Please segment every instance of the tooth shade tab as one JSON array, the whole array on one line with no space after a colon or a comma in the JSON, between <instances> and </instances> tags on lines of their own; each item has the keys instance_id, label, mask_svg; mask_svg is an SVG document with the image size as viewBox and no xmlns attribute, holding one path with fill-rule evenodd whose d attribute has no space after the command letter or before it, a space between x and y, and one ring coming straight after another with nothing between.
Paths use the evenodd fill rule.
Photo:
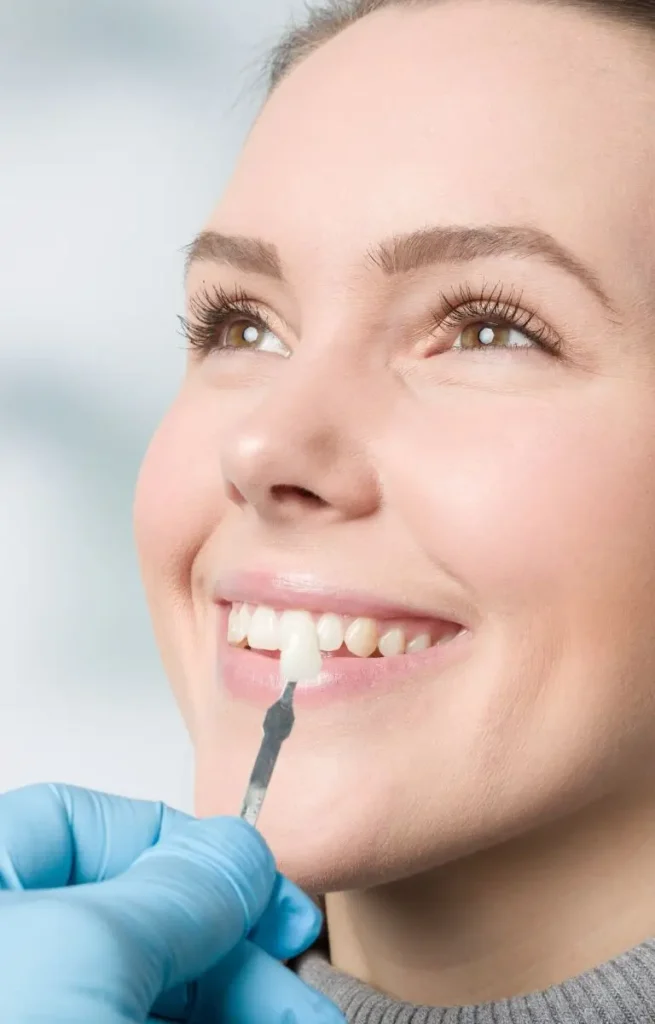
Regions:
<instances>
[{"instance_id":1,"label":"tooth shade tab","mask_svg":"<svg viewBox=\"0 0 655 1024\"><path fill-rule=\"evenodd\" d=\"M299 633L290 635L281 649L280 658L280 674L282 682L315 682L320 675L322 664L321 656L316 635L313 639L306 634Z\"/></svg>"},{"instance_id":2,"label":"tooth shade tab","mask_svg":"<svg viewBox=\"0 0 655 1024\"><path fill-rule=\"evenodd\" d=\"M279 644L282 648L293 636L304 636L316 640L317 636L317 627L310 612L302 610L287 610L281 613L279 623Z\"/></svg>"}]
</instances>

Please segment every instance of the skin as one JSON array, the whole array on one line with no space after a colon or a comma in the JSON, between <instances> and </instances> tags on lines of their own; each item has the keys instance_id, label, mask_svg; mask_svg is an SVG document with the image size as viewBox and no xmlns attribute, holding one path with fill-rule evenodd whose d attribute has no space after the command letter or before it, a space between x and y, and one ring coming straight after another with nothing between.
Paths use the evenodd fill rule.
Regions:
<instances>
[{"instance_id":1,"label":"skin","mask_svg":"<svg viewBox=\"0 0 655 1024\"><path fill-rule=\"evenodd\" d=\"M191 354L184 382L145 459L136 500L136 526L145 582L164 662L194 741L197 760L196 804L199 815L236 812L259 739L262 710L228 697L217 678L213 581L228 568L311 573L328 582L411 603L436 616L445 602L470 617L468 647L443 672L414 678L392 691L305 711L286 747L260 822L283 870L312 892L325 892L333 963L397 997L434 1004L468 1004L540 989L600 962L655 933L655 641L655 362L653 298L655 291L655 81L652 40L644 33L563 8L517 3L463 1L378 12L349 28L294 69L264 107L208 228L262 238L279 247L287 284L208 262L194 264L187 279L190 296L206 285L240 286L268 311L292 358L259 352ZM549 232L599 277L613 312L575 278L539 257L497 257L433 267L394 280L367 264L365 254L379 239L430 224L529 225ZM424 324L441 291L501 283L562 339L559 357L532 350L459 352L449 348L461 328L430 335Z\"/></svg>"}]
</instances>

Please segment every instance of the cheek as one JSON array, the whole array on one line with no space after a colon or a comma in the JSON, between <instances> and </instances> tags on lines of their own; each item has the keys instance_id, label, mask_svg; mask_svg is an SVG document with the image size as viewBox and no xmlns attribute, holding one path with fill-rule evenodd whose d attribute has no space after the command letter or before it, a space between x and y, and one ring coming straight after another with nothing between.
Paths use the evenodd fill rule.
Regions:
<instances>
[{"instance_id":1,"label":"cheek","mask_svg":"<svg viewBox=\"0 0 655 1024\"><path fill-rule=\"evenodd\" d=\"M201 409L182 394L168 413L152 440L140 471L135 500L134 514L137 543L147 585L157 581L186 589L189 585L190 568L197 553L222 516L226 503L219 466L218 432L210 429Z\"/></svg>"},{"instance_id":2,"label":"cheek","mask_svg":"<svg viewBox=\"0 0 655 1024\"><path fill-rule=\"evenodd\" d=\"M143 579L155 634L166 673L176 695L188 727L194 734L198 713L202 709L206 670L203 660L203 627L206 634L207 594L203 592L203 570L212 537L223 515L225 499L218 459L218 427L212 421L209 409L203 412L202 402L192 401L183 392L165 418L153 439L143 463L136 491L134 513L135 531Z\"/></svg>"},{"instance_id":3,"label":"cheek","mask_svg":"<svg viewBox=\"0 0 655 1024\"><path fill-rule=\"evenodd\" d=\"M399 431L392 450L394 478L402 495L402 515L424 550L437 561L443 559L455 574L466 581L490 610L515 612L556 596L558 600L588 592L595 597L600 582L633 589L640 574L652 575L652 523L655 506L652 490L643 484L653 474L654 443L643 438L655 437L652 399L639 410L637 396L632 396L634 410L627 416L624 403L601 396L586 409L576 397L554 403L520 397L478 395L459 400L467 405L466 416L453 400L446 420L441 412L430 426L412 430L412 442ZM408 450L415 453L411 465L407 457ZM650 430L643 427L650 417Z\"/></svg>"}]
</instances>

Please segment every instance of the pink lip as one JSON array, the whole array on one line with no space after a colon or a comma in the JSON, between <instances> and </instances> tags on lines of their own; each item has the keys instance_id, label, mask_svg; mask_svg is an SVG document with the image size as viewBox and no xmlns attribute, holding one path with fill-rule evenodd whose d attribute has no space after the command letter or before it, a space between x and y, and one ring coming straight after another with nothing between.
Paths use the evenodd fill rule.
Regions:
<instances>
[{"instance_id":1,"label":"pink lip","mask_svg":"<svg viewBox=\"0 0 655 1024\"><path fill-rule=\"evenodd\" d=\"M215 599L218 606L218 655L221 683L232 696L260 707L268 707L280 693L281 687L277 656L228 645L227 638L228 601L268 605L278 609L301 608L314 612L330 611L351 616L364 615L378 619L437 618L422 610L378 600L357 592L344 593L334 588L319 586L309 577L274 577L261 573L247 573L222 577L215 591ZM294 703L300 708L319 708L337 701L397 689L407 684L416 685L416 676L431 677L461 657L468 644L469 632L465 630L453 640L413 654L384 658L364 658L337 656L325 657L319 682L310 686L298 686Z\"/></svg>"},{"instance_id":2,"label":"pink lip","mask_svg":"<svg viewBox=\"0 0 655 1024\"><path fill-rule=\"evenodd\" d=\"M442 612L427 611L405 603L394 603L366 593L319 582L311 575L274 575L263 572L236 572L222 575L217 582L214 591L215 603L238 602L267 605L279 609L303 609L312 612L332 612L353 617L365 616L379 620L417 618L422 620L435 619L462 622L459 614L454 615L446 610Z\"/></svg>"}]
</instances>

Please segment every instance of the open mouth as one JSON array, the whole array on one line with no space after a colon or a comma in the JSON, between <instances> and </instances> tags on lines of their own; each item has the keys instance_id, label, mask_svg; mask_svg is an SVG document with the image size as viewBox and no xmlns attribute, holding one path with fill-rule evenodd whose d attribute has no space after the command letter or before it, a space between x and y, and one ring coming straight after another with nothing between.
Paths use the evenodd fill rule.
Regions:
<instances>
[{"instance_id":1,"label":"open mouth","mask_svg":"<svg viewBox=\"0 0 655 1024\"><path fill-rule=\"evenodd\" d=\"M385 658L417 653L448 642L455 638L462 629L457 624L442 620L379 620L362 616L352 617L331 612L315 613L301 609L288 609L279 611L269 606L234 602L230 607L227 619L227 641L229 645L254 650L274 656L294 641L320 650L322 657Z\"/></svg>"},{"instance_id":2,"label":"open mouth","mask_svg":"<svg viewBox=\"0 0 655 1024\"><path fill-rule=\"evenodd\" d=\"M304 576L275 577L264 573L240 573L222 577L213 593L218 612L218 680L231 695L263 707L270 703L272 695L280 692L281 677L298 681L296 696L299 706L316 707L344 698L412 685L421 677L430 678L466 656L471 627L448 617L425 615L417 608L390 603L374 594L336 589Z\"/></svg>"}]
</instances>

